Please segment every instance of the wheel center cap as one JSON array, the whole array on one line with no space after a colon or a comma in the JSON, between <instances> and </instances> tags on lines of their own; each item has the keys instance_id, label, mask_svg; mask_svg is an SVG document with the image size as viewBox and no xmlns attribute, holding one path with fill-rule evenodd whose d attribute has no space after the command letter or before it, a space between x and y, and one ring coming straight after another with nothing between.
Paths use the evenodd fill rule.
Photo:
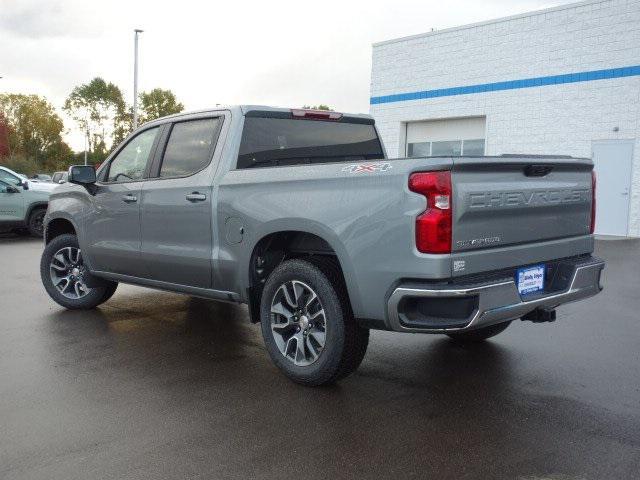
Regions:
<instances>
[{"instance_id":1,"label":"wheel center cap","mask_svg":"<svg viewBox=\"0 0 640 480\"><path fill-rule=\"evenodd\" d=\"M308 328L310 323L308 317L304 315L303 314L300 318L299 323L300 328L303 329L303 330Z\"/></svg>"},{"instance_id":2,"label":"wheel center cap","mask_svg":"<svg viewBox=\"0 0 640 480\"><path fill-rule=\"evenodd\" d=\"M79 276L80 272L79 268L75 267L72 270L72 275L75 277Z\"/></svg>"}]
</instances>

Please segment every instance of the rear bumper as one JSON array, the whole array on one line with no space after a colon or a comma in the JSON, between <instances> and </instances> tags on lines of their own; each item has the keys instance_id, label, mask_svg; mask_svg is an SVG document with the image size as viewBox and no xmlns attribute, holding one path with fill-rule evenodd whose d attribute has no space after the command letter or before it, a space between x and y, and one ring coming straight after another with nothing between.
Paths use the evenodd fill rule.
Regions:
<instances>
[{"instance_id":1,"label":"rear bumper","mask_svg":"<svg viewBox=\"0 0 640 480\"><path fill-rule=\"evenodd\" d=\"M439 333L451 331L465 331L520 318L538 308L554 308L562 304L593 296L601 291L600 277L604 266L603 260L590 256L583 256L549 262L549 278L545 279L547 287L543 293L532 296L523 297L518 292L513 272L498 272L481 277L445 284L406 283L399 286L393 291L387 302L389 326L391 330L406 332Z\"/></svg>"}]
</instances>

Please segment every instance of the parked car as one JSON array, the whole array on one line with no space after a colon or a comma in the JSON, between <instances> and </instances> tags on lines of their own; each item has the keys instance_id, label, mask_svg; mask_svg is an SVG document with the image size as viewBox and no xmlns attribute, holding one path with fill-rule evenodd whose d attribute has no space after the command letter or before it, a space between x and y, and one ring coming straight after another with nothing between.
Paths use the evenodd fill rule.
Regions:
<instances>
[{"instance_id":1,"label":"parked car","mask_svg":"<svg viewBox=\"0 0 640 480\"><path fill-rule=\"evenodd\" d=\"M27 189L41 191L51 192L57 185L47 182L42 182L30 180L25 176L10 169L8 167L0 166L0 179L14 186L21 186L26 185Z\"/></svg>"},{"instance_id":2,"label":"parked car","mask_svg":"<svg viewBox=\"0 0 640 480\"><path fill-rule=\"evenodd\" d=\"M0 179L0 231L15 230L19 231L24 230L28 231L31 235L43 237L43 221L47 208L49 196L49 192L42 191L25 188L26 185L16 185Z\"/></svg>"},{"instance_id":3,"label":"parked car","mask_svg":"<svg viewBox=\"0 0 640 480\"><path fill-rule=\"evenodd\" d=\"M64 171L58 171L53 174L52 178L52 182L56 184L59 184L67 182L68 172Z\"/></svg>"},{"instance_id":4,"label":"parked car","mask_svg":"<svg viewBox=\"0 0 640 480\"><path fill-rule=\"evenodd\" d=\"M30 180L37 182L45 182L50 183L52 180L52 176L51 176L47 174L36 174L31 177Z\"/></svg>"},{"instance_id":5,"label":"parked car","mask_svg":"<svg viewBox=\"0 0 640 480\"><path fill-rule=\"evenodd\" d=\"M501 333L513 320L554 321L556 306L598 294L603 261L593 257L594 183L591 160L556 156L484 157L448 157L387 159L371 116L327 112L243 106L165 117L140 127L109 157L97 174L92 167L72 166L68 182L52 194L46 219L45 247L40 264L43 285L52 299L69 309L93 308L111 298L119 281L224 301L248 303L251 321L261 323L265 345L274 363L292 380L313 386L333 382L356 370L366 353L370 328L402 332L446 334L459 342L481 341Z\"/></svg>"}]
</instances>

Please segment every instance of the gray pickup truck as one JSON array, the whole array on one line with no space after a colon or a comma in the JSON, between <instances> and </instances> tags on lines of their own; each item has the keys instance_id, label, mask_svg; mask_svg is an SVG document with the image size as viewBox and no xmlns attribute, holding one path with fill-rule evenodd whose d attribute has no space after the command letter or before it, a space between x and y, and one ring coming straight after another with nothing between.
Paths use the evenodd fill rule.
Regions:
<instances>
[{"instance_id":1,"label":"gray pickup truck","mask_svg":"<svg viewBox=\"0 0 640 480\"><path fill-rule=\"evenodd\" d=\"M275 364L292 380L312 386L333 382L356 370L366 353L370 329L445 334L460 342L480 341L502 332L512 320L553 321L558 305L598 294L604 262L592 256L595 182L591 160L555 156L451 157L388 159L370 116L250 106L239 106L165 117L140 127L109 157L96 174L92 167L72 166L67 181L52 194L45 222L45 247L40 266L45 289L58 304L71 309L93 308L110 298L119 281L218 300L248 304L251 321L260 322L266 347Z\"/></svg>"}]
</instances>

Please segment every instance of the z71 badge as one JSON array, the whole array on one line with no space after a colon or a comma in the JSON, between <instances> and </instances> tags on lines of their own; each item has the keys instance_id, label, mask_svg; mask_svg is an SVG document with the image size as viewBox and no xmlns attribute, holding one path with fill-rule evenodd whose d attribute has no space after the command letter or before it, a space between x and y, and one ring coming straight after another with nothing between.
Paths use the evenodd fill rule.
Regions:
<instances>
[{"instance_id":1,"label":"z71 badge","mask_svg":"<svg viewBox=\"0 0 640 480\"><path fill-rule=\"evenodd\" d=\"M347 166L342 169L343 172L354 173L369 173L384 172L392 168L391 164L387 163L378 163L376 164L355 164Z\"/></svg>"}]
</instances>

